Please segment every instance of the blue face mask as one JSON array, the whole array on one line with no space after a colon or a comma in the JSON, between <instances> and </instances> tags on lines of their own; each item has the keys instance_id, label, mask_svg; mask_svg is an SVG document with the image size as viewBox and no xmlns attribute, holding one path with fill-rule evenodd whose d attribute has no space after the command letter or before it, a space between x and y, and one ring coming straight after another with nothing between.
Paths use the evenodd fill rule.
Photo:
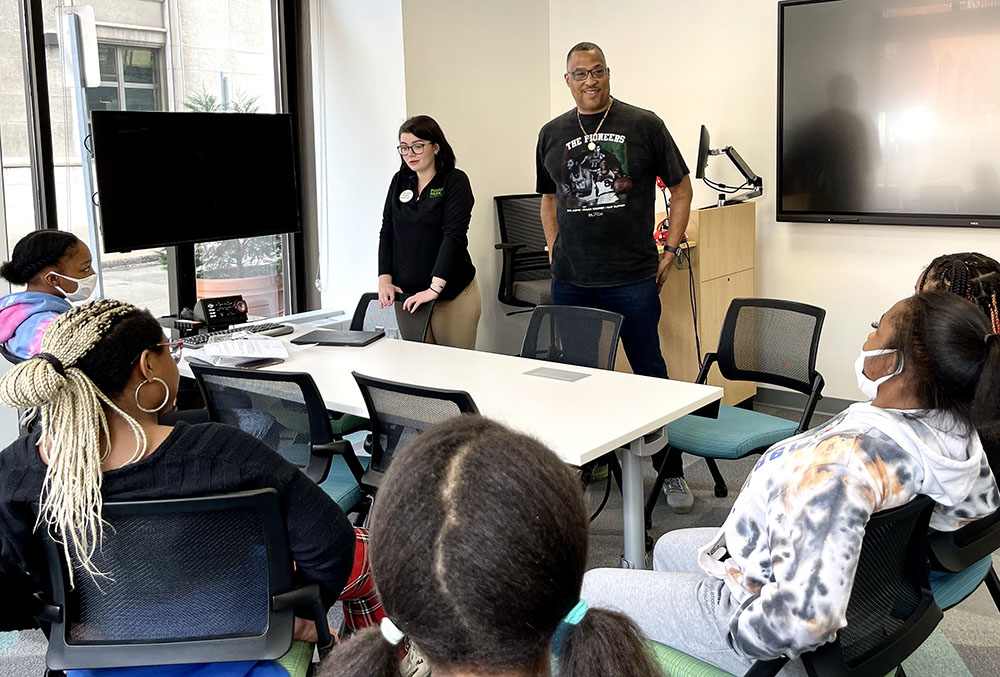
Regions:
<instances>
[{"instance_id":1,"label":"blue face mask","mask_svg":"<svg viewBox=\"0 0 1000 677\"><path fill-rule=\"evenodd\" d=\"M867 358L871 357L899 352L897 349L886 349L864 350L862 349L855 363L855 368L858 386L869 401L874 400L877 396L879 386L888 380L901 373L903 369L903 355L900 353L896 370L891 374L886 375L874 380L867 377L863 371Z\"/></svg>"}]
</instances>

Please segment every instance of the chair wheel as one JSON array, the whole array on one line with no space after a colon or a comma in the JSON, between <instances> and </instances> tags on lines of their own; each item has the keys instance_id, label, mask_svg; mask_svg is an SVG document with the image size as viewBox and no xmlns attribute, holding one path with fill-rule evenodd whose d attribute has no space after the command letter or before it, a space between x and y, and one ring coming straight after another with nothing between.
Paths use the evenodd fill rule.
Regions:
<instances>
[{"instance_id":1,"label":"chair wheel","mask_svg":"<svg viewBox=\"0 0 1000 677\"><path fill-rule=\"evenodd\" d=\"M716 485L714 489L715 496L720 498L724 498L728 496L728 487L724 485L720 486Z\"/></svg>"}]
</instances>

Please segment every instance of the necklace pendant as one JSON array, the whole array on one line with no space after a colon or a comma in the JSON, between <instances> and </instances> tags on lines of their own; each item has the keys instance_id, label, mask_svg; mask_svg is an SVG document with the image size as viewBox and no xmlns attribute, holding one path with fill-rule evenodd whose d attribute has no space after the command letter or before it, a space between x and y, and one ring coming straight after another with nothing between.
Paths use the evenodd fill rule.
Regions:
<instances>
[{"instance_id":1,"label":"necklace pendant","mask_svg":"<svg viewBox=\"0 0 1000 677\"><path fill-rule=\"evenodd\" d=\"M596 145L592 140L589 144L588 142L588 148L590 151L594 151L596 149Z\"/></svg>"}]
</instances>

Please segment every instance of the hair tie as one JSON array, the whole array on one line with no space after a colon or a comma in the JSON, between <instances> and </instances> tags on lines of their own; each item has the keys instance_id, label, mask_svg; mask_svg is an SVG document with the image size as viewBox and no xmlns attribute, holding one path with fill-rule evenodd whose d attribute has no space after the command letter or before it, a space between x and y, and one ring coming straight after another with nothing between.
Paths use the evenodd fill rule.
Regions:
<instances>
[{"instance_id":1,"label":"hair tie","mask_svg":"<svg viewBox=\"0 0 1000 677\"><path fill-rule=\"evenodd\" d=\"M984 342L988 348L991 342L991 341L995 341L1000 334L994 333L989 333L984 336Z\"/></svg>"},{"instance_id":2,"label":"hair tie","mask_svg":"<svg viewBox=\"0 0 1000 677\"><path fill-rule=\"evenodd\" d=\"M584 599L580 599L574 607L567 614L562 621L564 623L570 625L577 625L584 617L589 609L589 605Z\"/></svg>"},{"instance_id":3,"label":"hair tie","mask_svg":"<svg viewBox=\"0 0 1000 677\"><path fill-rule=\"evenodd\" d=\"M380 628L383 638L390 644L394 646L398 645L406 635L391 621L388 616L384 616L380 623Z\"/></svg>"},{"instance_id":4,"label":"hair tie","mask_svg":"<svg viewBox=\"0 0 1000 677\"><path fill-rule=\"evenodd\" d=\"M60 359L50 353L40 352L34 356L50 363L55 370L60 376L65 377L66 373L65 368Z\"/></svg>"}]
</instances>

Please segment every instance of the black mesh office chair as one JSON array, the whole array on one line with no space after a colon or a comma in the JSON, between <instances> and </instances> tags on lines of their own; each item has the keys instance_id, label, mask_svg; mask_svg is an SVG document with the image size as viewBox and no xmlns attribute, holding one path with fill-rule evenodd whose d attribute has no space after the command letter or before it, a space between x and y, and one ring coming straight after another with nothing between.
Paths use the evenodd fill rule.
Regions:
<instances>
[{"instance_id":1,"label":"black mesh office chair","mask_svg":"<svg viewBox=\"0 0 1000 677\"><path fill-rule=\"evenodd\" d=\"M323 653L332 645L317 584L296 585L278 493L273 488L210 497L132 502L110 502L103 504L104 536L92 562L109 577L95 579L77 568L72 589L61 547L46 537L52 592L51 603L40 606L37 617L51 627L46 663L54 670L278 659L291 648L295 610L316 622Z\"/></svg>"},{"instance_id":2,"label":"black mesh office chair","mask_svg":"<svg viewBox=\"0 0 1000 677\"><path fill-rule=\"evenodd\" d=\"M735 459L762 452L775 443L806 430L821 396L824 380L815 367L821 333L826 311L814 306L789 301L759 298L740 298L732 301L722 327L717 352L706 354L696 383L706 383L711 366L717 363L722 376L730 380L746 380L789 388L808 396L798 423L745 409L723 405L719 409L717 419L688 415L668 425L668 447L705 458L715 482L715 495L721 497L728 495L728 488L714 459ZM645 506L646 529L650 528L651 516L665 478L666 464L663 464Z\"/></svg>"},{"instance_id":3,"label":"black mesh office chair","mask_svg":"<svg viewBox=\"0 0 1000 677\"><path fill-rule=\"evenodd\" d=\"M501 242L494 246L503 254L501 277L497 298L503 304L527 308L551 303L551 270L545 237L540 216L541 196L537 194L494 196L497 212ZM514 311L508 314L526 311Z\"/></svg>"},{"instance_id":4,"label":"black mesh office chair","mask_svg":"<svg viewBox=\"0 0 1000 677\"><path fill-rule=\"evenodd\" d=\"M477 407L469 394L463 391L429 388L379 379L352 372L361 390L372 424L371 463L362 480L366 486L373 489L377 488L395 453L428 427L434 424L465 413L478 413Z\"/></svg>"},{"instance_id":5,"label":"black mesh office chair","mask_svg":"<svg viewBox=\"0 0 1000 677\"><path fill-rule=\"evenodd\" d=\"M204 398L211 420L235 426L259 439L301 469L347 512L365 509L360 505L365 497L360 485L364 470L350 443L343 440L334 441L324 403L310 374L273 371L249 371L244 369L190 365Z\"/></svg>"},{"instance_id":6,"label":"black mesh office chair","mask_svg":"<svg viewBox=\"0 0 1000 677\"><path fill-rule=\"evenodd\" d=\"M350 328L355 331L371 331L378 327L384 328L387 337L420 342L425 342L430 319L434 305L433 301L423 304L413 313L403 310L402 306L408 295L397 294L393 305L385 308L380 308L377 293L364 293L360 299L353 316Z\"/></svg>"},{"instance_id":7,"label":"black mesh office chair","mask_svg":"<svg viewBox=\"0 0 1000 677\"><path fill-rule=\"evenodd\" d=\"M623 316L617 313L587 307L540 305L534 309L523 341L520 356L572 365L611 370L614 366ZM612 452L592 463L596 464L608 463L610 469L604 495L600 504L591 517L591 522L602 512L610 496L612 477L621 486L621 468L616 455Z\"/></svg>"},{"instance_id":8,"label":"black mesh office chair","mask_svg":"<svg viewBox=\"0 0 1000 677\"><path fill-rule=\"evenodd\" d=\"M906 505L874 514L867 525L851 595L846 612L847 626L838 631L836 640L801 657L808 674L814 677L879 677L890 674L926 640L943 616L931 592L928 580L928 552L927 529L934 502L927 497L919 496ZM674 677L720 673L715 668L675 650L654 643L653 648L665 669ZM772 661L758 661L744 674L749 677L774 677L789 659L780 658Z\"/></svg>"},{"instance_id":9,"label":"black mesh office chair","mask_svg":"<svg viewBox=\"0 0 1000 677\"><path fill-rule=\"evenodd\" d=\"M1000 611L1000 581L992 562L992 553L1000 549L1000 509L993 514L971 523L956 531L946 532L932 531L929 538L932 564L936 572L931 581L931 587L938 605L945 610L952 608L971 594L985 581L988 590L996 606Z\"/></svg>"}]
</instances>

